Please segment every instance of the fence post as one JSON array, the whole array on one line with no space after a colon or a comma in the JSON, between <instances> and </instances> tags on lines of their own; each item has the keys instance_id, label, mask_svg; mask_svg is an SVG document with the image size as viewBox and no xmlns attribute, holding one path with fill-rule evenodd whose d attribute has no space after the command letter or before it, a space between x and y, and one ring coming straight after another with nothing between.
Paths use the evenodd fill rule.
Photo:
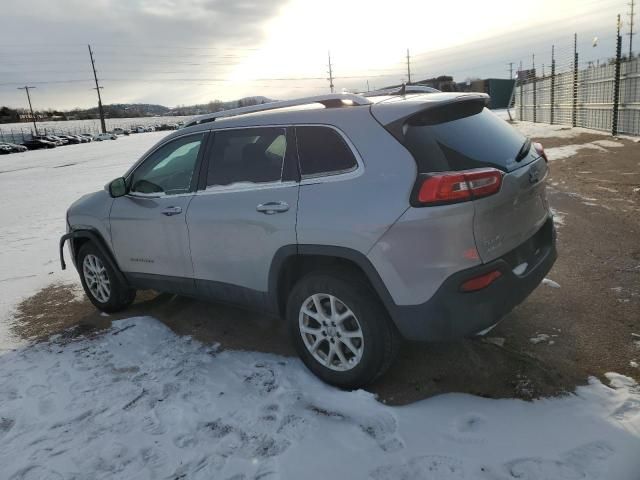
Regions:
<instances>
[{"instance_id":1,"label":"fence post","mask_svg":"<svg viewBox=\"0 0 640 480\"><path fill-rule=\"evenodd\" d=\"M556 66L555 59L555 48L552 44L552 51L551 74L551 79L550 102L550 124L554 124L554 115L555 93L555 70Z\"/></svg>"},{"instance_id":2,"label":"fence post","mask_svg":"<svg viewBox=\"0 0 640 480\"><path fill-rule=\"evenodd\" d=\"M616 54L615 68L614 83L613 100L612 123L612 136L616 136L618 132L618 121L619 105L620 83L621 55L621 45L622 45L620 33L620 16L618 13L617 22L617 32L616 39L617 37Z\"/></svg>"},{"instance_id":3,"label":"fence post","mask_svg":"<svg viewBox=\"0 0 640 480\"><path fill-rule=\"evenodd\" d=\"M522 66L522 61L520 61L520 66L518 74L518 78L520 86L520 105L519 120L523 122L523 101L524 97L523 94L524 84L522 72L523 64Z\"/></svg>"},{"instance_id":4,"label":"fence post","mask_svg":"<svg viewBox=\"0 0 640 480\"><path fill-rule=\"evenodd\" d=\"M536 83L537 74L535 70L535 54L533 54L532 57L532 62L533 84L533 122L536 123L537 121L537 81Z\"/></svg>"},{"instance_id":5,"label":"fence post","mask_svg":"<svg viewBox=\"0 0 640 480\"><path fill-rule=\"evenodd\" d=\"M577 32L574 35L574 59L573 90L572 113L572 126L576 128L577 122L577 109L578 87L578 63L577 40Z\"/></svg>"}]
</instances>

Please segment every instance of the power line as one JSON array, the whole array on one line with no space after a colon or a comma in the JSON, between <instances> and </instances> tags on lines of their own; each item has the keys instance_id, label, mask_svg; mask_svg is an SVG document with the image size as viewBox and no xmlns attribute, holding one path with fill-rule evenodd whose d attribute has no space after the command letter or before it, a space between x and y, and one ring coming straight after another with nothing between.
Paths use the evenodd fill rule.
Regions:
<instances>
[{"instance_id":1,"label":"power line","mask_svg":"<svg viewBox=\"0 0 640 480\"><path fill-rule=\"evenodd\" d=\"M94 78L96 87L95 87L98 97L98 103L100 118L102 133L106 133L106 127L103 108L101 98L100 89L103 87L100 87L98 82L97 75L95 67L95 63L92 50L91 49L91 45L88 45L88 47Z\"/></svg>"}]
</instances>

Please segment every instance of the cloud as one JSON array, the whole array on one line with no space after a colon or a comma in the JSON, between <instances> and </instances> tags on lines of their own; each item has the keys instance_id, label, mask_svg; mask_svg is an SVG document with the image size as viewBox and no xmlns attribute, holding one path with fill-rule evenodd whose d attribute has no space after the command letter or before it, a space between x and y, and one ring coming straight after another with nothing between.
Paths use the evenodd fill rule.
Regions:
<instances>
[{"instance_id":1,"label":"cloud","mask_svg":"<svg viewBox=\"0 0 640 480\"><path fill-rule=\"evenodd\" d=\"M66 108L95 104L87 44L91 43L95 52L97 69L105 87L105 103L117 102L161 100L171 105L172 96L181 103L198 99L193 83L181 84L179 80L185 77L193 78L223 76L260 44L265 34L263 26L283 8L286 0L267 1L251 0L59 0L3 0L0 38L0 97L3 103L21 107L24 103L23 94L15 91L13 83L23 82L35 85L38 89L34 94L34 103L40 108L51 106Z\"/></svg>"}]
</instances>

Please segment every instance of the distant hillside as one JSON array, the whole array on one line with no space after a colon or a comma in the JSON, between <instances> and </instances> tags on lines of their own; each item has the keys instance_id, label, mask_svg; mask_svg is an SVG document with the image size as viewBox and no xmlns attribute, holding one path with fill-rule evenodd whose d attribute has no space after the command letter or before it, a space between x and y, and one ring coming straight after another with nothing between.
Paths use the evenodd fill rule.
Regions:
<instances>
[{"instance_id":1,"label":"distant hillside","mask_svg":"<svg viewBox=\"0 0 640 480\"><path fill-rule=\"evenodd\" d=\"M188 106L178 106L170 110L167 114L172 115L181 116L188 115L198 115L217 112L230 109L266 103L272 102L275 100L262 96L253 96L249 97L246 97L236 100L224 102L217 100L212 101L205 104L201 104Z\"/></svg>"},{"instance_id":2,"label":"distant hillside","mask_svg":"<svg viewBox=\"0 0 640 480\"><path fill-rule=\"evenodd\" d=\"M106 118L128 118L162 116L185 116L205 114L246 106L272 102L273 100L263 96L251 96L236 100L224 102L216 100L203 104L185 106L183 105L171 108L162 105L150 104L115 104L103 105L104 112ZM99 118L98 106L85 109L76 108L68 111L48 110L35 112L37 121L56 120L79 120ZM30 121L31 117L25 109L16 110L5 107L0 107L0 123L12 123L22 121Z\"/></svg>"}]
</instances>

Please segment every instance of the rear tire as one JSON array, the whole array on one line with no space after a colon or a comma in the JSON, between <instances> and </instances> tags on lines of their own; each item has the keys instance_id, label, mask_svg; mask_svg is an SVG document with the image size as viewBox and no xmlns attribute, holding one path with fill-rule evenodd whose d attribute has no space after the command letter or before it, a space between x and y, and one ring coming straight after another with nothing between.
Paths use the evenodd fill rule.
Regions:
<instances>
[{"instance_id":1,"label":"rear tire","mask_svg":"<svg viewBox=\"0 0 640 480\"><path fill-rule=\"evenodd\" d=\"M96 308L104 312L111 313L125 309L132 304L136 295L136 290L132 289L121 280L121 276L117 275L110 259L104 257L101 251L92 242L86 242L80 249L78 253L77 264L82 285L86 295Z\"/></svg>"},{"instance_id":2,"label":"rear tire","mask_svg":"<svg viewBox=\"0 0 640 480\"><path fill-rule=\"evenodd\" d=\"M287 302L287 319L294 345L301 359L312 372L325 382L341 388L356 389L371 383L386 371L396 356L400 341L398 333L378 297L362 277L348 270L336 268L306 274L294 287Z\"/></svg>"}]
</instances>

